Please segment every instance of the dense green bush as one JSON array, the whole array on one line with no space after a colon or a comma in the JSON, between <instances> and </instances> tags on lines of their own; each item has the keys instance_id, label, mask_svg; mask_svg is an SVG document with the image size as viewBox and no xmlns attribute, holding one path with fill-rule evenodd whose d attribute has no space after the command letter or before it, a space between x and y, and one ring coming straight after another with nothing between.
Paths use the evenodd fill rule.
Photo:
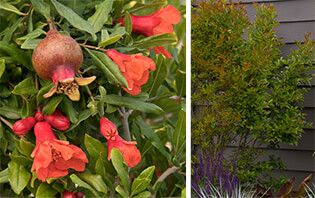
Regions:
<instances>
[{"instance_id":1,"label":"dense green bush","mask_svg":"<svg viewBox=\"0 0 315 198\"><path fill-rule=\"evenodd\" d=\"M185 5L178 0L172 1L151 1L77 0L71 1L57 0L1 0L0 5L0 147L0 196L19 197L33 196L40 197L49 197L60 196L66 190L72 192L83 192L86 197L150 197L180 196L185 188L185 53ZM31 156L36 143L33 129L23 136L14 135L12 125L18 121L34 115L42 106L44 115L50 115L57 107L70 121L70 128L64 131L54 129L55 136L60 140L67 141L83 150L88 159L84 172L70 169L68 175L56 178L50 177L44 182L38 180L36 171L30 172L34 160ZM46 37L46 32L55 27L61 33L72 37L82 47L83 63L76 77L85 77L96 76L96 80L87 86L80 86L80 100L72 101L65 95L57 93L48 98L42 97L55 85L50 81L39 78L32 65L32 55L34 49L40 41ZM127 82L118 65L105 55L109 49L114 49L121 53L134 56L123 56L154 62L156 69L150 72L148 82L141 87L141 94L131 95L120 87L126 87ZM146 36L133 32L131 15L140 16L148 15L168 6L177 9L178 22L169 25L169 32ZM100 132L100 121L101 117L106 117L117 126L119 135L125 140L134 142L129 144L135 147L135 143L141 154L141 162L130 169L123 158L121 153L114 148L111 153L111 160L108 160L108 137L104 138ZM166 57L161 54L155 54L153 47L165 46L172 59ZM124 16L124 24L116 22ZM54 157L59 156L54 149Z\"/></svg>"},{"instance_id":2,"label":"dense green bush","mask_svg":"<svg viewBox=\"0 0 315 198\"><path fill-rule=\"evenodd\" d=\"M294 51L286 58L281 57L280 47L284 45L276 34L276 29L278 25L276 21L277 13L272 5L254 5L257 12L255 21L249 22L244 5L225 1L207 0L200 3L196 2L197 7L193 9L192 24L192 102L193 107L192 128L192 144L197 145L205 155L210 155L211 161L229 146L234 145L233 153L225 159L226 166L230 166L235 160L237 174L242 182L261 183L266 179L271 170L285 167L280 160L269 155L269 160L261 161L259 157L265 155L264 151L257 149L262 145L266 144L276 149L281 142L289 144L296 145L303 132L303 127L307 126L302 108L297 104L303 102L303 94L309 89L297 87L301 85L307 85L312 77L309 71L314 70L314 40L310 40L310 34L306 35L303 44L297 43L298 49ZM281 185L282 182L269 178L273 181L272 185ZM270 182L267 187L272 187Z\"/></svg>"}]
</instances>

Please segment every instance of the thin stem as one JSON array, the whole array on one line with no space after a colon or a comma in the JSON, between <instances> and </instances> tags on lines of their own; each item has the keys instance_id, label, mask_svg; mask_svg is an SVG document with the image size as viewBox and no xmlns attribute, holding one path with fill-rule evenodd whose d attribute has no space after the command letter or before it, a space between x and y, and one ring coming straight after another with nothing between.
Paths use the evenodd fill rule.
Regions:
<instances>
[{"instance_id":1,"label":"thin stem","mask_svg":"<svg viewBox=\"0 0 315 198\"><path fill-rule=\"evenodd\" d=\"M119 112L121 117L123 128L125 140L130 141L131 141L130 128L129 130L128 118L130 114L130 111L126 112L125 107L121 106L120 108L119 106Z\"/></svg>"},{"instance_id":2,"label":"thin stem","mask_svg":"<svg viewBox=\"0 0 315 198\"><path fill-rule=\"evenodd\" d=\"M56 30L56 25L55 27L54 21L52 17L49 17L51 18L47 21L49 24L50 30Z\"/></svg>"},{"instance_id":3,"label":"thin stem","mask_svg":"<svg viewBox=\"0 0 315 198\"><path fill-rule=\"evenodd\" d=\"M39 90L38 77L36 73L35 75L35 86L37 90Z\"/></svg>"},{"instance_id":4,"label":"thin stem","mask_svg":"<svg viewBox=\"0 0 315 198\"><path fill-rule=\"evenodd\" d=\"M105 52L108 50L97 47L89 45L84 44L86 43L85 41L83 44L79 43L80 46L87 48L98 50Z\"/></svg>"},{"instance_id":5,"label":"thin stem","mask_svg":"<svg viewBox=\"0 0 315 198\"><path fill-rule=\"evenodd\" d=\"M13 125L2 117L3 116L0 116L0 120L8 126L9 128L13 129Z\"/></svg>"},{"instance_id":6,"label":"thin stem","mask_svg":"<svg viewBox=\"0 0 315 198\"><path fill-rule=\"evenodd\" d=\"M169 168L164 172L163 173L156 181L154 184L153 189L155 189L158 184L158 183L163 181L169 176L172 174L176 173L180 168L181 170L182 165L186 163L185 162L181 162L179 167L173 166ZM156 196L156 190L155 192L151 197L151 198L155 198Z\"/></svg>"}]
</instances>

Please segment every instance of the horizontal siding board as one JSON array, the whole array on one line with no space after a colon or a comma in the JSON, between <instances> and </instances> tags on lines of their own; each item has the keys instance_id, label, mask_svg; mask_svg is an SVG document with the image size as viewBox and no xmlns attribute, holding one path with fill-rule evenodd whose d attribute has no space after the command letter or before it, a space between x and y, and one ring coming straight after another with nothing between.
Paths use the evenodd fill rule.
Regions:
<instances>
[{"instance_id":1,"label":"horizontal siding board","mask_svg":"<svg viewBox=\"0 0 315 198\"><path fill-rule=\"evenodd\" d=\"M285 23L281 23L277 29L274 29L277 31L276 35L283 38L282 41L286 43L295 43L295 41L299 41L301 42L305 40L304 37L308 32L313 32L312 37L313 38L314 38L315 26L315 21L311 21L307 22L301 22Z\"/></svg>"},{"instance_id":2,"label":"horizontal siding board","mask_svg":"<svg viewBox=\"0 0 315 198\"><path fill-rule=\"evenodd\" d=\"M305 107L313 107L314 109L315 105L315 87L313 87L305 94L304 95L304 101L302 105Z\"/></svg>"},{"instance_id":3,"label":"horizontal siding board","mask_svg":"<svg viewBox=\"0 0 315 198\"><path fill-rule=\"evenodd\" d=\"M311 108L305 107L302 112L306 114L306 118L305 120L310 123L312 123L312 127L309 129L315 129L315 113L314 108Z\"/></svg>"},{"instance_id":4,"label":"horizontal siding board","mask_svg":"<svg viewBox=\"0 0 315 198\"><path fill-rule=\"evenodd\" d=\"M275 7L275 11L279 12L278 14L277 21L280 22L287 22L306 21L315 20L314 9L314 1L312 0L295 0L291 1L286 1L272 2L272 3ZM252 4L248 4L247 8L246 6L246 11L248 12L248 16L250 20L250 21L254 21L256 12L253 5ZM265 2L265 6L266 5L272 4L271 3Z\"/></svg>"}]
</instances>

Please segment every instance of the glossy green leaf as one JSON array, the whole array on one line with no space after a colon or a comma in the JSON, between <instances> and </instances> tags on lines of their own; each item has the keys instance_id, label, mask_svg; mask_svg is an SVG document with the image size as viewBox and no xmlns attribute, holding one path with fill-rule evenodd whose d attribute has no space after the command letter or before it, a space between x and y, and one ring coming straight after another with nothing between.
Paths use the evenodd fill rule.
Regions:
<instances>
[{"instance_id":1,"label":"glossy green leaf","mask_svg":"<svg viewBox=\"0 0 315 198\"><path fill-rule=\"evenodd\" d=\"M36 194L36 198L51 198L55 196L58 192L57 190L56 190L50 185L44 182L40 184L37 189Z\"/></svg>"},{"instance_id":2,"label":"glossy green leaf","mask_svg":"<svg viewBox=\"0 0 315 198\"><path fill-rule=\"evenodd\" d=\"M0 41L0 50L2 50L6 52L7 54L11 56L16 63L24 66L28 69L32 71L33 71L33 67L29 65L29 57L24 51L19 49L13 44L7 44L6 42L2 41Z\"/></svg>"},{"instance_id":3,"label":"glossy green leaf","mask_svg":"<svg viewBox=\"0 0 315 198\"><path fill-rule=\"evenodd\" d=\"M109 18L109 14L112 9L113 1L114 0L106 0L101 3L95 6L95 12L88 20L93 26L94 30L94 34L95 33L99 32L104 24Z\"/></svg>"},{"instance_id":4,"label":"glossy green leaf","mask_svg":"<svg viewBox=\"0 0 315 198\"><path fill-rule=\"evenodd\" d=\"M86 106L90 109L92 116L94 116L99 113L102 115L104 114L104 109L103 102L99 101L90 101L88 105Z\"/></svg>"},{"instance_id":5,"label":"glossy green leaf","mask_svg":"<svg viewBox=\"0 0 315 198\"><path fill-rule=\"evenodd\" d=\"M30 142L27 141L22 138L20 140L20 145L22 152L25 156L30 156L33 151L35 147L35 145Z\"/></svg>"},{"instance_id":6,"label":"glossy green leaf","mask_svg":"<svg viewBox=\"0 0 315 198\"><path fill-rule=\"evenodd\" d=\"M103 177L103 179L106 179L107 178L105 166L103 162L102 155L102 153L100 153L99 156L96 161L95 166L95 172Z\"/></svg>"},{"instance_id":7,"label":"glossy green leaf","mask_svg":"<svg viewBox=\"0 0 315 198\"><path fill-rule=\"evenodd\" d=\"M109 35L107 30L106 29L102 29L101 32L101 42L105 41L105 40L109 39Z\"/></svg>"},{"instance_id":8,"label":"glossy green leaf","mask_svg":"<svg viewBox=\"0 0 315 198\"><path fill-rule=\"evenodd\" d=\"M84 143L87 150L90 156L95 159L98 159L100 151L101 153L102 151L104 155L106 153L106 149L105 148L100 141L92 137L87 134L85 134L85 136Z\"/></svg>"},{"instance_id":9,"label":"glossy green leaf","mask_svg":"<svg viewBox=\"0 0 315 198\"><path fill-rule=\"evenodd\" d=\"M129 35L131 35L132 31L132 22L129 12L126 12L125 15L124 22L124 26Z\"/></svg>"},{"instance_id":10,"label":"glossy green leaf","mask_svg":"<svg viewBox=\"0 0 315 198\"><path fill-rule=\"evenodd\" d=\"M17 119L21 118L20 110L14 107L8 106L2 106L4 107L0 107L0 115L1 115L7 118L12 119Z\"/></svg>"},{"instance_id":11,"label":"glossy green leaf","mask_svg":"<svg viewBox=\"0 0 315 198\"><path fill-rule=\"evenodd\" d=\"M153 13L153 11L157 9L155 8L159 8L164 6L167 5L167 1L161 1L155 0L151 2L153 3L147 4L141 4L139 3L133 6L133 8L129 10L129 12L135 15L136 15L140 16L149 14ZM152 10L153 8L154 10Z\"/></svg>"},{"instance_id":12,"label":"glossy green leaf","mask_svg":"<svg viewBox=\"0 0 315 198\"><path fill-rule=\"evenodd\" d=\"M79 177L86 182L95 189L100 192L102 192L106 194L107 193L107 189L106 185L101 176L102 175L92 175L85 173L81 173L77 175L79 176Z\"/></svg>"},{"instance_id":13,"label":"glossy green leaf","mask_svg":"<svg viewBox=\"0 0 315 198\"><path fill-rule=\"evenodd\" d=\"M182 189L181 193L181 197L179 198L186 198L186 187Z\"/></svg>"},{"instance_id":14,"label":"glossy green leaf","mask_svg":"<svg viewBox=\"0 0 315 198\"><path fill-rule=\"evenodd\" d=\"M0 78L1 78L5 70L5 59L1 59L0 62Z\"/></svg>"},{"instance_id":15,"label":"glossy green leaf","mask_svg":"<svg viewBox=\"0 0 315 198\"><path fill-rule=\"evenodd\" d=\"M33 49L31 50L35 49L38 44L42 39L28 39L26 40L25 40L21 46L22 49Z\"/></svg>"},{"instance_id":16,"label":"glossy green leaf","mask_svg":"<svg viewBox=\"0 0 315 198\"><path fill-rule=\"evenodd\" d=\"M87 119L91 116L91 111L88 109L85 110L81 112L80 113L78 117L77 123L76 121L74 124L73 124L65 131L64 132L72 131L72 129L73 129L77 126L83 121Z\"/></svg>"},{"instance_id":17,"label":"glossy green leaf","mask_svg":"<svg viewBox=\"0 0 315 198\"><path fill-rule=\"evenodd\" d=\"M164 59L163 55L158 55L155 61L156 63L156 69L153 73L152 71L152 76L150 75L149 81L143 86L143 90L148 90L147 92L149 93L150 97L154 97L158 88L159 88L164 81L167 75L167 67L164 61Z\"/></svg>"},{"instance_id":18,"label":"glossy green leaf","mask_svg":"<svg viewBox=\"0 0 315 198\"><path fill-rule=\"evenodd\" d=\"M162 46L172 44L178 41L176 35L168 33L164 33L164 34L155 35L148 37L145 38L135 42L132 47L141 48L150 48L158 46Z\"/></svg>"},{"instance_id":19,"label":"glossy green leaf","mask_svg":"<svg viewBox=\"0 0 315 198\"><path fill-rule=\"evenodd\" d=\"M56 9L58 13L66 19L70 24L79 29L89 33L92 35L93 40L96 40L96 35L95 35L93 27L91 23L83 19L78 15L71 9L58 2L55 0L51 0L52 3Z\"/></svg>"},{"instance_id":20,"label":"glossy green leaf","mask_svg":"<svg viewBox=\"0 0 315 198\"><path fill-rule=\"evenodd\" d=\"M183 71L177 70L176 73L175 77L176 83L176 88L177 92L176 92L179 97L185 96L186 94L186 73Z\"/></svg>"},{"instance_id":21,"label":"glossy green leaf","mask_svg":"<svg viewBox=\"0 0 315 198\"><path fill-rule=\"evenodd\" d=\"M24 166L34 163L32 162L34 161L29 158L22 156L20 156L14 155L10 153L9 156L11 159L11 160L20 165Z\"/></svg>"},{"instance_id":22,"label":"glossy green leaf","mask_svg":"<svg viewBox=\"0 0 315 198\"><path fill-rule=\"evenodd\" d=\"M155 166L151 166L142 171L141 174L133 181L131 189L131 196L135 195L141 192L147 188L151 181L155 168Z\"/></svg>"},{"instance_id":23,"label":"glossy green leaf","mask_svg":"<svg viewBox=\"0 0 315 198\"><path fill-rule=\"evenodd\" d=\"M74 183L81 187L85 188L91 191L97 198L100 197L96 191L87 183L80 179L77 175L73 174L70 177L70 178L72 181Z\"/></svg>"},{"instance_id":24,"label":"glossy green leaf","mask_svg":"<svg viewBox=\"0 0 315 198\"><path fill-rule=\"evenodd\" d=\"M42 111L44 115L51 115L55 110L59 104L63 99L63 97L62 96L58 96L53 98L44 106L44 107Z\"/></svg>"},{"instance_id":25,"label":"glossy green leaf","mask_svg":"<svg viewBox=\"0 0 315 198\"><path fill-rule=\"evenodd\" d=\"M9 97L11 94L13 92L6 87L2 85L0 85L1 87L0 93L0 97L5 98Z\"/></svg>"},{"instance_id":26,"label":"glossy green leaf","mask_svg":"<svg viewBox=\"0 0 315 198\"><path fill-rule=\"evenodd\" d=\"M3 38L3 41L7 43L9 43L11 39L13 34L16 30L20 24L25 19L23 18L18 18L20 19L16 20L16 22L11 26L10 27Z\"/></svg>"},{"instance_id":27,"label":"glossy green leaf","mask_svg":"<svg viewBox=\"0 0 315 198\"><path fill-rule=\"evenodd\" d=\"M106 39L108 40L105 40L98 44L98 47L107 47L105 46L110 45L116 42L123 37L119 35L118 35L113 37Z\"/></svg>"},{"instance_id":28,"label":"glossy green leaf","mask_svg":"<svg viewBox=\"0 0 315 198\"><path fill-rule=\"evenodd\" d=\"M145 191L143 192L142 192L139 194L133 197L134 198L147 198L151 196L151 195L150 191Z\"/></svg>"},{"instance_id":29,"label":"glossy green leaf","mask_svg":"<svg viewBox=\"0 0 315 198\"><path fill-rule=\"evenodd\" d=\"M37 93L38 91L35 87L30 78L27 78L25 79L15 86L15 87L12 92L13 94L18 95L26 94L29 95Z\"/></svg>"},{"instance_id":30,"label":"glossy green leaf","mask_svg":"<svg viewBox=\"0 0 315 198\"><path fill-rule=\"evenodd\" d=\"M29 104L29 102L27 101L23 103L21 111L21 115L22 119L29 117L30 113Z\"/></svg>"},{"instance_id":31,"label":"glossy green leaf","mask_svg":"<svg viewBox=\"0 0 315 198\"><path fill-rule=\"evenodd\" d=\"M8 3L2 1L1 3L0 1L0 9L6 10L7 11L15 13L19 15L25 15L25 14L21 12L14 6Z\"/></svg>"},{"instance_id":32,"label":"glossy green leaf","mask_svg":"<svg viewBox=\"0 0 315 198\"><path fill-rule=\"evenodd\" d=\"M136 124L138 125L141 132L150 142L154 147L158 150L169 160L170 160L170 154L166 151L165 147L162 142L158 136L144 121L141 116L138 116L136 119Z\"/></svg>"},{"instance_id":33,"label":"glossy green leaf","mask_svg":"<svg viewBox=\"0 0 315 198\"><path fill-rule=\"evenodd\" d=\"M5 183L9 182L9 169L7 168L5 169L0 172L0 183Z\"/></svg>"},{"instance_id":34,"label":"glossy green leaf","mask_svg":"<svg viewBox=\"0 0 315 198\"><path fill-rule=\"evenodd\" d=\"M104 53L93 50L90 50L86 49L93 60L95 64L106 76L111 84L118 84L124 87L128 87L127 81L121 72L118 66Z\"/></svg>"},{"instance_id":35,"label":"glossy green leaf","mask_svg":"<svg viewBox=\"0 0 315 198\"><path fill-rule=\"evenodd\" d=\"M72 102L68 97L64 96L62 101L59 106L60 110L61 108L62 110L66 115L67 117L71 122L72 123L77 123L78 121L79 114L75 108L74 107Z\"/></svg>"},{"instance_id":36,"label":"glossy green leaf","mask_svg":"<svg viewBox=\"0 0 315 198\"><path fill-rule=\"evenodd\" d=\"M130 186L129 179L129 175L125 168L124 169L123 161L123 157L121 153L115 148L114 147L111 151L111 160L113 165L119 176L121 180L121 182L124 186L128 193L129 195Z\"/></svg>"},{"instance_id":37,"label":"glossy green leaf","mask_svg":"<svg viewBox=\"0 0 315 198\"><path fill-rule=\"evenodd\" d=\"M38 105L42 103L45 99L43 96L45 94L54 86L53 82L50 83L40 89L37 95L36 100L37 98L37 103Z\"/></svg>"},{"instance_id":38,"label":"glossy green leaf","mask_svg":"<svg viewBox=\"0 0 315 198\"><path fill-rule=\"evenodd\" d=\"M115 190L124 198L128 198L131 196L128 196L127 192L119 185L118 185Z\"/></svg>"},{"instance_id":39,"label":"glossy green leaf","mask_svg":"<svg viewBox=\"0 0 315 198\"><path fill-rule=\"evenodd\" d=\"M185 146L186 128L186 111L185 113L182 109L179 114L179 116L176 125L173 135L173 139L175 147L175 154L180 148L181 147Z\"/></svg>"},{"instance_id":40,"label":"glossy green leaf","mask_svg":"<svg viewBox=\"0 0 315 198\"><path fill-rule=\"evenodd\" d=\"M31 0L31 2L35 10L36 11L42 14L46 19L47 20L51 19L50 18L50 6L48 4L41 0Z\"/></svg>"},{"instance_id":41,"label":"glossy green leaf","mask_svg":"<svg viewBox=\"0 0 315 198\"><path fill-rule=\"evenodd\" d=\"M30 39L34 39L38 37L43 34L46 34L46 32L39 28L38 28L33 31L24 36L20 37L16 39L18 43L19 42L23 42L25 40Z\"/></svg>"},{"instance_id":42,"label":"glossy green leaf","mask_svg":"<svg viewBox=\"0 0 315 198\"><path fill-rule=\"evenodd\" d=\"M150 113L154 113L159 114L163 113L163 110L158 106L152 103L148 103L135 98L119 96L117 95L111 94L106 96L104 100L107 103L112 104L110 105L124 106L129 108L132 109L138 110L142 112Z\"/></svg>"},{"instance_id":43,"label":"glossy green leaf","mask_svg":"<svg viewBox=\"0 0 315 198\"><path fill-rule=\"evenodd\" d=\"M13 161L12 161L8 163L9 175L9 181L11 186L13 190L16 194L20 194L29 182L30 180L31 175L27 169L23 166L18 164Z\"/></svg>"}]
</instances>

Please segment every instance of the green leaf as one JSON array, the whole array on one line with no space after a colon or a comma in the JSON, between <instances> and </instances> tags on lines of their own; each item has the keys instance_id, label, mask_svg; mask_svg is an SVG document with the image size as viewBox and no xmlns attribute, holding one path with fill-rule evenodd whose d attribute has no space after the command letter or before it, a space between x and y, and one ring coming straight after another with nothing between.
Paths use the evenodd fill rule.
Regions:
<instances>
[{"instance_id":1,"label":"green leaf","mask_svg":"<svg viewBox=\"0 0 315 198\"><path fill-rule=\"evenodd\" d=\"M182 189L181 193L181 197L179 198L186 198L186 187Z\"/></svg>"},{"instance_id":2,"label":"green leaf","mask_svg":"<svg viewBox=\"0 0 315 198\"><path fill-rule=\"evenodd\" d=\"M80 124L81 122L87 119L91 116L91 113L89 109L85 109L84 111L80 112L77 122L70 126L69 129L68 129L65 131L63 132L67 132L70 131Z\"/></svg>"},{"instance_id":3,"label":"green leaf","mask_svg":"<svg viewBox=\"0 0 315 198\"><path fill-rule=\"evenodd\" d=\"M26 141L22 138L20 140L20 145L22 152L24 155L29 157L33 151L35 147L35 145L30 142Z\"/></svg>"},{"instance_id":4,"label":"green leaf","mask_svg":"<svg viewBox=\"0 0 315 198\"><path fill-rule=\"evenodd\" d=\"M38 28L33 31L24 36L20 37L16 39L17 42L21 42L28 39L33 39L38 37L43 34L46 34L46 32L39 28Z\"/></svg>"},{"instance_id":5,"label":"green leaf","mask_svg":"<svg viewBox=\"0 0 315 198\"><path fill-rule=\"evenodd\" d=\"M70 178L72 181L74 183L81 187L85 188L91 191L97 198L100 197L96 191L88 184L80 179L77 175L73 174L70 177Z\"/></svg>"},{"instance_id":6,"label":"green leaf","mask_svg":"<svg viewBox=\"0 0 315 198\"><path fill-rule=\"evenodd\" d=\"M129 12L135 15L141 16L146 15L153 12L153 11L157 9L155 8L159 8L167 5L168 2L167 1L163 1L155 0L151 2L153 3L147 4L140 4L140 3L135 5ZM154 10L152 10L153 8Z\"/></svg>"},{"instance_id":7,"label":"green leaf","mask_svg":"<svg viewBox=\"0 0 315 198\"><path fill-rule=\"evenodd\" d=\"M110 95L106 95L105 99L104 100L105 102L111 104L111 105L124 106L133 109L141 111L141 112L152 113L160 114L164 112L160 107L152 103L148 103L135 98L119 96L117 95L112 94Z\"/></svg>"},{"instance_id":8,"label":"green leaf","mask_svg":"<svg viewBox=\"0 0 315 198\"><path fill-rule=\"evenodd\" d=\"M151 97L155 96L157 90L164 81L167 75L167 67L164 61L164 59L163 55L158 55L155 61L156 63L156 69L153 73L152 71L152 76L150 76L149 80L145 86L144 84L143 90L148 90L149 96Z\"/></svg>"},{"instance_id":9,"label":"green leaf","mask_svg":"<svg viewBox=\"0 0 315 198\"><path fill-rule=\"evenodd\" d=\"M59 104L63 99L63 97L62 96L59 96L55 97L48 102L44 107L42 111L43 113L43 114L47 115L51 115L55 110Z\"/></svg>"},{"instance_id":10,"label":"green leaf","mask_svg":"<svg viewBox=\"0 0 315 198\"><path fill-rule=\"evenodd\" d=\"M20 24L24 19L25 18L19 18L8 30L3 38L3 41L7 43L9 43L11 39L13 34Z\"/></svg>"},{"instance_id":11,"label":"green leaf","mask_svg":"<svg viewBox=\"0 0 315 198\"><path fill-rule=\"evenodd\" d=\"M109 14L112 9L113 1L114 0L104 0L103 2L95 6L95 12L88 20L93 26L94 30L94 34L95 33L99 32L104 24L109 18Z\"/></svg>"},{"instance_id":12,"label":"green leaf","mask_svg":"<svg viewBox=\"0 0 315 198\"><path fill-rule=\"evenodd\" d=\"M85 136L84 143L87 150L89 154L92 158L97 159L99 158L99 153L102 152L103 152L104 155L106 153L106 149L105 148L100 141L92 137L87 134L85 134Z\"/></svg>"},{"instance_id":13,"label":"green leaf","mask_svg":"<svg viewBox=\"0 0 315 198\"><path fill-rule=\"evenodd\" d=\"M0 115L1 115L7 118L12 119L17 119L21 118L20 110L15 108L16 107L8 106L2 106L4 107L0 107Z\"/></svg>"},{"instance_id":14,"label":"green leaf","mask_svg":"<svg viewBox=\"0 0 315 198\"><path fill-rule=\"evenodd\" d=\"M101 100L105 100L104 99L106 96L106 90L103 86L99 86L99 91L101 96Z\"/></svg>"},{"instance_id":15,"label":"green leaf","mask_svg":"<svg viewBox=\"0 0 315 198\"><path fill-rule=\"evenodd\" d=\"M5 70L5 59L1 59L0 62L0 79L3 74Z\"/></svg>"},{"instance_id":16,"label":"green leaf","mask_svg":"<svg viewBox=\"0 0 315 198\"><path fill-rule=\"evenodd\" d=\"M86 106L90 109L92 116L93 116L99 113L102 115L104 115L104 103L100 101L90 101L88 105Z\"/></svg>"},{"instance_id":17,"label":"green leaf","mask_svg":"<svg viewBox=\"0 0 315 198\"><path fill-rule=\"evenodd\" d=\"M35 49L38 44L42 39L28 39L26 40L25 40L21 46L22 49L33 49L31 50Z\"/></svg>"},{"instance_id":18,"label":"green leaf","mask_svg":"<svg viewBox=\"0 0 315 198\"><path fill-rule=\"evenodd\" d=\"M20 165L25 166L31 164L32 164L33 160L32 160L29 158L22 156L20 156L14 155L10 153L9 156L11 159L11 160Z\"/></svg>"},{"instance_id":19,"label":"green leaf","mask_svg":"<svg viewBox=\"0 0 315 198\"><path fill-rule=\"evenodd\" d=\"M102 192L106 194L107 192L107 188L105 183L100 175L90 175L86 173L82 173L78 174L79 177L93 187L97 190L97 191Z\"/></svg>"},{"instance_id":20,"label":"green leaf","mask_svg":"<svg viewBox=\"0 0 315 198\"><path fill-rule=\"evenodd\" d=\"M74 107L71 100L69 99L67 98L69 97L64 96L62 102L60 103L59 108L63 110L63 111L69 119L71 122L72 123L77 123L78 121L79 114L75 108Z\"/></svg>"},{"instance_id":21,"label":"green leaf","mask_svg":"<svg viewBox=\"0 0 315 198\"><path fill-rule=\"evenodd\" d=\"M131 35L132 31L132 22L129 12L126 12L125 15L124 22L124 26L129 35Z\"/></svg>"},{"instance_id":22,"label":"green leaf","mask_svg":"<svg viewBox=\"0 0 315 198\"><path fill-rule=\"evenodd\" d=\"M55 0L51 0L52 3L55 7L58 13L66 19L70 24L74 26L74 27L89 33L92 35L93 40L96 40L97 38L94 32L94 31L93 27L91 23L83 19L78 15L71 9L58 2Z\"/></svg>"},{"instance_id":23,"label":"green leaf","mask_svg":"<svg viewBox=\"0 0 315 198\"><path fill-rule=\"evenodd\" d=\"M41 13L46 19L47 20L51 19L50 18L50 6L48 4L41 0L31 0L31 2L35 10L36 11Z\"/></svg>"},{"instance_id":24,"label":"green leaf","mask_svg":"<svg viewBox=\"0 0 315 198\"><path fill-rule=\"evenodd\" d=\"M185 146L186 128L186 114L182 109L179 114L179 116L176 125L173 135L173 137L175 148L175 154L179 150L181 146Z\"/></svg>"},{"instance_id":25,"label":"green leaf","mask_svg":"<svg viewBox=\"0 0 315 198\"><path fill-rule=\"evenodd\" d=\"M170 161L171 161L171 158L169 154L166 150L162 142L159 137L144 121L141 117L142 116L138 116L136 119L136 123L138 126L142 134L144 134L148 139L153 146L158 150Z\"/></svg>"},{"instance_id":26,"label":"green leaf","mask_svg":"<svg viewBox=\"0 0 315 198\"><path fill-rule=\"evenodd\" d=\"M109 35L107 30L106 29L102 29L101 32L101 42L105 41L105 40L109 39Z\"/></svg>"},{"instance_id":27,"label":"green leaf","mask_svg":"<svg viewBox=\"0 0 315 198\"><path fill-rule=\"evenodd\" d=\"M119 35L116 36L112 37L106 40L101 42L101 43L98 44L98 47L107 47L105 46L110 45L116 42L123 37Z\"/></svg>"},{"instance_id":28,"label":"green leaf","mask_svg":"<svg viewBox=\"0 0 315 198\"><path fill-rule=\"evenodd\" d=\"M118 185L115 190L124 198L128 198L131 196L128 196L128 195L124 189L119 185Z\"/></svg>"},{"instance_id":29,"label":"green leaf","mask_svg":"<svg viewBox=\"0 0 315 198\"><path fill-rule=\"evenodd\" d=\"M43 183L40 184L37 189L36 194L36 198L51 198L55 196L55 195L59 192L52 187L52 186L48 184L43 182Z\"/></svg>"},{"instance_id":30,"label":"green leaf","mask_svg":"<svg viewBox=\"0 0 315 198\"><path fill-rule=\"evenodd\" d=\"M52 82L47 85L41 88L38 93L36 99L37 99L37 103L38 105L42 103L45 99L43 96L45 94L54 86L53 82Z\"/></svg>"},{"instance_id":31,"label":"green leaf","mask_svg":"<svg viewBox=\"0 0 315 198\"><path fill-rule=\"evenodd\" d=\"M15 87L12 92L13 94L18 95L27 94L29 95L37 93L38 91L34 86L30 78L27 78L25 79L15 86Z\"/></svg>"},{"instance_id":32,"label":"green leaf","mask_svg":"<svg viewBox=\"0 0 315 198\"><path fill-rule=\"evenodd\" d=\"M10 4L5 2L0 2L0 9L6 10L10 12L13 12L19 15L25 15L24 13L20 12L17 8Z\"/></svg>"},{"instance_id":33,"label":"green leaf","mask_svg":"<svg viewBox=\"0 0 315 198\"><path fill-rule=\"evenodd\" d=\"M150 184L155 168L155 166L151 166L142 171L141 174L133 181L131 189L131 196L135 195L141 192L146 189L149 184Z\"/></svg>"},{"instance_id":34,"label":"green leaf","mask_svg":"<svg viewBox=\"0 0 315 198\"><path fill-rule=\"evenodd\" d=\"M11 161L8 163L9 175L9 181L11 186L13 190L16 194L20 194L29 182L30 180L31 175L27 169L23 166L18 164L13 161Z\"/></svg>"},{"instance_id":35,"label":"green leaf","mask_svg":"<svg viewBox=\"0 0 315 198\"><path fill-rule=\"evenodd\" d=\"M148 37L145 38L135 42L132 47L141 48L150 48L158 46L162 46L175 43L176 41L177 43L177 39L176 35L168 33L164 33L164 34L155 35Z\"/></svg>"},{"instance_id":36,"label":"green leaf","mask_svg":"<svg viewBox=\"0 0 315 198\"><path fill-rule=\"evenodd\" d=\"M103 177L103 179L106 179L107 178L106 171L103 161L102 157L102 153L100 153L99 156L96 161L95 166L95 172Z\"/></svg>"},{"instance_id":37,"label":"green leaf","mask_svg":"<svg viewBox=\"0 0 315 198\"><path fill-rule=\"evenodd\" d=\"M184 71L178 70L176 72L175 78L176 82L176 86L177 94L179 97L185 96L186 94L186 73Z\"/></svg>"},{"instance_id":38,"label":"green leaf","mask_svg":"<svg viewBox=\"0 0 315 198\"><path fill-rule=\"evenodd\" d=\"M29 70L34 71L33 67L29 65L29 57L24 51L17 48L14 44L10 44L10 45L4 42L5 41L0 41L0 50L2 50L6 52L6 53L12 57L17 64L23 65Z\"/></svg>"},{"instance_id":39,"label":"green leaf","mask_svg":"<svg viewBox=\"0 0 315 198\"><path fill-rule=\"evenodd\" d=\"M128 173L124 167L123 162L123 157L121 153L115 148L114 147L111 151L111 160L113 165L119 176L121 180L121 182L124 186L128 193L129 193L130 188L129 177Z\"/></svg>"},{"instance_id":40,"label":"green leaf","mask_svg":"<svg viewBox=\"0 0 315 198\"><path fill-rule=\"evenodd\" d=\"M5 169L4 170L0 172L0 183L5 183L9 182L9 169L7 168Z\"/></svg>"},{"instance_id":41,"label":"green leaf","mask_svg":"<svg viewBox=\"0 0 315 198\"><path fill-rule=\"evenodd\" d=\"M128 87L128 85L127 81L121 72L118 66L104 53L92 50L90 50L86 49L90 56L93 60L95 64L106 76L111 84L115 84L116 85L118 84L124 87Z\"/></svg>"},{"instance_id":42,"label":"green leaf","mask_svg":"<svg viewBox=\"0 0 315 198\"><path fill-rule=\"evenodd\" d=\"M139 194L133 197L134 198L147 198L151 196L151 195L150 191L145 191L143 192L142 192Z\"/></svg>"}]
</instances>

